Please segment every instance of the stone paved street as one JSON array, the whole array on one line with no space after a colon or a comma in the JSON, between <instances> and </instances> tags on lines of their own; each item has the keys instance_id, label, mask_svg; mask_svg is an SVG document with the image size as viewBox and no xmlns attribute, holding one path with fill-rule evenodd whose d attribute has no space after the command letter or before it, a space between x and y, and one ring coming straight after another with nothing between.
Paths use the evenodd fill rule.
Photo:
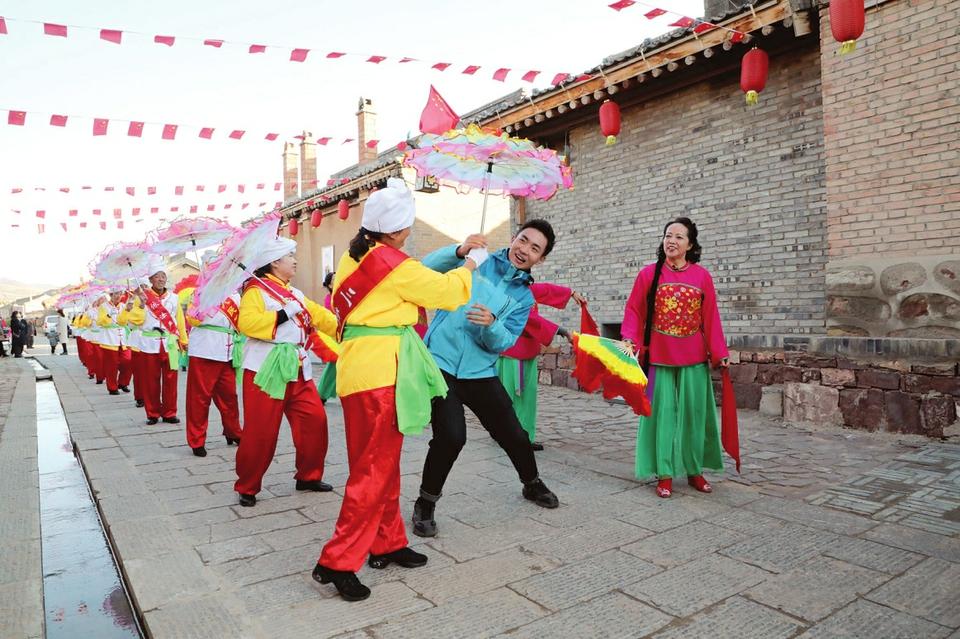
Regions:
<instances>
[{"instance_id":1,"label":"stone paved street","mask_svg":"<svg viewBox=\"0 0 960 639\"><path fill-rule=\"evenodd\" d=\"M625 406L558 388L541 388L540 474L561 499L561 509L545 511L522 499L514 471L503 453L475 423L438 506L439 536L429 541L411 536L411 543L431 558L425 569L364 569L359 577L374 590L368 601L348 604L311 580L310 571L335 522L347 473L341 410L329 403L330 439L326 478L336 490L326 494L294 492L292 443L286 426L256 508L239 508L233 488L235 447L226 447L214 409L206 458L194 458L184 440L182 425L147 426L129 394L113 397L87 379L75 357L36 357L51 369L74 439L137 604L153 637L649 637L960 637L960 444L911 437L789 425L747 410L740 413L744 473L711 477L716 492L705 496L679 484L672 499L658 500L652 489L632 477L636 419ZM24 366L0 361L0 419L7 422L0 436L5 482L13 414L30 411L16 403L5 416L13 386L29 402ZM408 519L417 490L428 438L406 438L402 463L402 510ZM0 636L31 636L24 620L4 613ZM6 569L0 575L0 592L17 588ZM4 531L4 567L12 544L24 544ZM16 584L30 584L28 566Z\"/></svg>"}]
</instances>

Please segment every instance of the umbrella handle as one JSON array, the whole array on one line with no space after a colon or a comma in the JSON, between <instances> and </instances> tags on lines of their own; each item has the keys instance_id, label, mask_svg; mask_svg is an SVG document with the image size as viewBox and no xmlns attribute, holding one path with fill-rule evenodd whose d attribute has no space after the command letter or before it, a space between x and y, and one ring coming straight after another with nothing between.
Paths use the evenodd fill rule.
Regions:
<instances>
[{"instance_id":1,"label":"umbrella handle","mask_svg":"<svg viewBox=\"0 0 960 639\"><path fill-rule=\"evenodd\" d=\"M489 182L492 175L492 170L494 164L492 160L489 160L486 174L484 179L485 183L483 188L484 196L482 208L480 234L483 235L485 228L485 222L487 205L487 201L489 193Z\"/></svg>"}]
</instances>

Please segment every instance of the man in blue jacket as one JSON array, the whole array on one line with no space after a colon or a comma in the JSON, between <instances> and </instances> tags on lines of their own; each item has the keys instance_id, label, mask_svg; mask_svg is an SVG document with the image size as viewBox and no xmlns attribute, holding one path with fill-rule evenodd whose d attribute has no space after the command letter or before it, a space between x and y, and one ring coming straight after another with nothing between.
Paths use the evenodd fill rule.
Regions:
<instances>
[{"instance_id":1,"label":"man in blue jacket","mask_svg":"<svg viewBox=\"0 0 960 639\"><path fill-rule=\"evenodd\" d=\"M534 303L529 287L532 282L529 270L543 261L553 248L555 237L552 227L545 220L530 220L522 226L508 248L494 253L474 271L472 299L455 311L438 311L423 340L437 363L449 388L447 396L433 400L431 423L433 434L423 469L420 495L414 506L414 534L424 537L436 536L437 530L434 509L448 475L466 441L465 406L471 410L494 439L509 456L523 485L522 496L542 507L557 508L559 501L540 479L532 447L514 411L511 399L497 376L496 363L501 352L511 347L521 334ZM468 253L486 246L483 236L472 236L462 245L442 248L425 257L422 263L441 273L460 266Z\"/></svg>"}]
</instances>

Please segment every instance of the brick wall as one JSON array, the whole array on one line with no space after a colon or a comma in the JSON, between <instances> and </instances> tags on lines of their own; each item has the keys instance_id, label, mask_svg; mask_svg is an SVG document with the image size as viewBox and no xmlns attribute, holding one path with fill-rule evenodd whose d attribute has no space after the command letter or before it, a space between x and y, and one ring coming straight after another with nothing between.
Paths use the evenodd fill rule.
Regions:
<instances>
[{"instance_id":1,"label":"brick wall","mask_svg":"<svg viewBox=\"0 0 960 639\"><path fill-rule=\"evenodd\" d=\"M595 122L570 130L576 190L560 193L548 202L527 202L527 218L543 217L553 223L558 234L558 246L534 276L574 287L587 295L598 322L620 323L626 298L639 268L653 260L663 224L677 215L688 215L700 226L704 266L714 275L726 332L824 333L825 196L822 122L818 42L812 35L787 54L771 57L770 79L757 107L745 107L736 70L624 110L620 143L607 148ZM576 308L559 314L546 310L545 315L574 324Z\"/></svg>"},{"instance_id":2,"label":"brick wall","mask_svg":"<svg viewBox=\"0 0 960 639\"><path fill-rule=\"evenodd\" d=\"M955 0L893 0L867 10L865 32L852 55L837 56L838 45L831 36L828 8L821 9L822 77L828 241L830 258L956 254L960 241L960 30L960 3Z\"/></svg>"}]
</instances>

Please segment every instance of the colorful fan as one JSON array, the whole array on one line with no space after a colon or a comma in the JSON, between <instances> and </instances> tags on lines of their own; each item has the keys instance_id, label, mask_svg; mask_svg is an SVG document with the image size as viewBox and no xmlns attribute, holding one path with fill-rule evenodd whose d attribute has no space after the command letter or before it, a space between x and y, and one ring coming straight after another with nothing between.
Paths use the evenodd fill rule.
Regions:
<instances>
[{"instance_id":1,"label":"colorful fan","mask_svg":"<svg viewBox=\"0 0 960 639\"><path fill-rule=\"evenodd\" d=\"M646 395L647 378L637 361L621 349L617 340L579 333L573 333L573 344L575 355L575 369L572 374L584 390L591 393L601 389L604 398L622 397L637 415L649 416L651 412L650 402Z\"/></svg>"}]
</instances>

